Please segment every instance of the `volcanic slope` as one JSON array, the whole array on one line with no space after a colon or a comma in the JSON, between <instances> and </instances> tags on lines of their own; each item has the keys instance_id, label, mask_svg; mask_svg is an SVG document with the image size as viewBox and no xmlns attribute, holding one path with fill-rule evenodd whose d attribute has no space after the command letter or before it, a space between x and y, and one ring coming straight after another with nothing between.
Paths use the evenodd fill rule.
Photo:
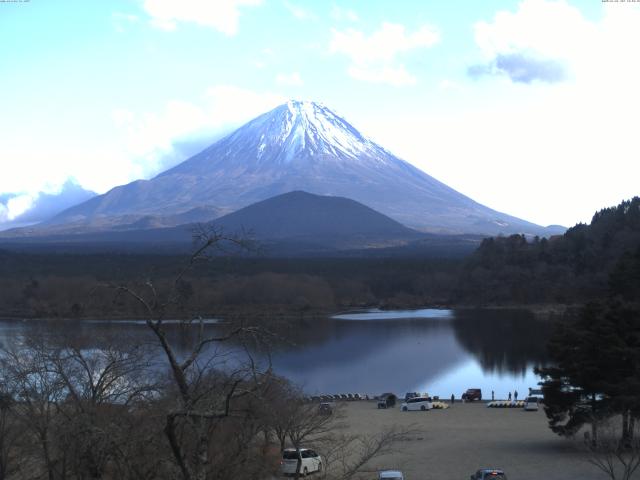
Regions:
<instances>
[{"instance_id":1,"label":"volcanic slope","mask_svg":"<svg viewBox=\"0 0 640 480\"><path fill-rule=\"evenodd\" d=\"M66 211L54 218L49 224L98 225L103 222L112 226L118 217L178 215L199 208L227 213L283 193L300 190L320 195L342 196L362 203L409 227L433 233L472 233L489 235L515 233L546 235L557 232L485 207L451 188L397 157L364 136L344 119L323 105L315 102L290 101L251 121L196 155L150 180L140 180L114 189Z\"/></svg>"}]
</instances>

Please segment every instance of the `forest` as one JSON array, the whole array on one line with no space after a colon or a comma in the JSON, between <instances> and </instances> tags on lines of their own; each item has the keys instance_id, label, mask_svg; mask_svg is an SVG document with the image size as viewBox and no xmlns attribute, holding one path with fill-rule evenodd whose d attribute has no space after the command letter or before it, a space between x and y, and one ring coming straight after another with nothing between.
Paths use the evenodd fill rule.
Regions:
<instances>
[{"instance_id":1,"label":"forest","mask_svg":"<svg viewBox=\"0 0 640 480\"><path fill-rule=\"evenodd\" d=\"M180 283L181 299L174 314L187 317L194 314L211 315L232 311L261 311L266 305L273 311L302 312L321 312L372 306L381 307L539 305L578 305L613 291L629 299L637 297L640 290L640 197L596 212L590 224L577 224L563 235L549 238L528 238L522 235L486 238L472 254L465 257L425 256L303 258L265 257L258 253L232 257L213 256L198 264ZM48 318L123 317L144 315L129 299L114 298L108 287L121 284L141 285L150 280L161 286L170 284L185 260L185 255L126 253L55 253L0 250L0 316L18 318L44 317Z\"/></svg>"},{"instance_id":2,"label":"forest","mask_svg":"<svg viewBox=\"0 0 640 480\"><path fill-rule=\"evenodd\" d=\"M617 206L597 211L590 224L579 224L571 228L562 236L529 240L520 235L485 239L463 266L456 297L460 301L482 304L525 304L538 303L581 304L589 299L603 297L612 290L630 299L637 295L640 282L640 198L636 197Z\"/></svg>"}]
</instances>

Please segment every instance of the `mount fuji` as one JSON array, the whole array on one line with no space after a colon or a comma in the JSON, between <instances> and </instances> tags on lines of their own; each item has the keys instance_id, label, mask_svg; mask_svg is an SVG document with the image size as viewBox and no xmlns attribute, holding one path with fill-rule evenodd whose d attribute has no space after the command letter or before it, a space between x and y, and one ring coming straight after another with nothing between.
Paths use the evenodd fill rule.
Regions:
<instances>
[{"instance_id":1,"label":"mount fuji","mask_svg":"<svg viewBox=\"0 0 640 480\"><path fill-rule=\"evenodd\" d=\"M189 159L149 180L140 180L121 186L67 210L42 225L45 229L62 231L140 228L140 225L171 226L186 218L190 221L208 221L254 203L288 192L301 190L318 195L347 197L362 203L409 227L426 232L451 234L466 233L489 235L516 233L547 235L557 232L488 208L447 186L393 154L364 136L347 121L322 104L303 101L290 101L258 117Z\"/></svg>"}]
</instances>

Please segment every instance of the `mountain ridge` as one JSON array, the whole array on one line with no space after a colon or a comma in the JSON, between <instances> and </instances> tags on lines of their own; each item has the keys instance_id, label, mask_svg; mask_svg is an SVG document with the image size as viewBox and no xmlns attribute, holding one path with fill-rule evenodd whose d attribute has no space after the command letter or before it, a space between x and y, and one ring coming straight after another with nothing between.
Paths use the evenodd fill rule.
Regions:
<instances>
[{"instance_id":1,"label":"mountain ridge","mask_svg":"<svg viewBox=\"0 0 640 480\"><path fill-rule=\"evenodd\" d=\"M341 196L355 200L412 228L434 233L473 233L489 235L520 233L535 235L548 235L557 232L488 208L442 183L365 137L347 121L323 105L315 102L291 101L257 117L189 159L149 180L140 180L121 186L61 213L44 226L74 224L79 228L111 223L120 216L151 216L174 215L202 207L214 207L223 215L259 201L290 191L301 190L320 195Z\"/></svg>"},{"instance_id":2,"label":"mountain ridge","mask_svg":"<svg viewBox=\"0 0 640 480\"><path fill-rule=\"evenodd\" d=\"M186 224L168 228L143 228L102 232L92 232L68 235L58 234L47 237L38 236L24 239L25 243L35 245L55 244L61 246L101 244L112 251L137 249L139 245L153 246L165 251L178 250L188 251L192 246L194 232L209 231L224 232L224 236L237 236L257 245L266 254L302 256L353 251L358 255L367 255L367 251L399 249L401 255L405 246L411 246L409 253L418 249L428 250L432 244L440 251L459 250L469 250L469 239L456 239L457 246L443 248L440 236L418 232L402 225L394 220L356 201L342 197L321 196L301 191L293 191L250 205L206 224ZM479 240L472 238L472 243L479 244Z\"/></svg>"}]
</instances>

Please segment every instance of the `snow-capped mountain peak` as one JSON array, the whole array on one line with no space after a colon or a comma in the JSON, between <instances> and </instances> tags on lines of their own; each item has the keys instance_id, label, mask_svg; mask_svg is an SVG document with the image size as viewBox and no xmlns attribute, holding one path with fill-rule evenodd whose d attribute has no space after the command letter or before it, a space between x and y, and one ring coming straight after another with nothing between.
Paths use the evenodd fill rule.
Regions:
<instances>
[{"instance_id":1,"label":"snow-capped mountain peak","mask_svg":"<svg viewBox=\"0 0 640 480\"><path fill-rule=\"evenodd\" d=\"M305 101L290 100L287 104L287 117L281 137L283 142L290 137L303 148L309 148L310 152L333 154L341 153L354 157L373 149L374 144L364 137L345 120L320 103Z\"/></svg>"},{"instance_id":2,"label":"snow-capped mountain peak","mask_svg":"<svg viewBox=\"0 0 640 480\"><path fill-rule=\"evenodd\" d=\"M214 207L222 212L230 212L277 195L298 190L321 195L341 196L358 201L406 225L433 232L480 233L522 232L544 234L540 227L492 210L463 195L395 156L364 136L345 119L319 102L292 100L259 116L191 158L150 180L136 182L114 189L105 195L65 212L59 218L101 218L105 215L156 215L181 214L197 208Z\"/></svg>"},{"instance_id":3,"label":"snow-capped mountain peak","mask_svg":"<svg viewBox=\"0 0 640 480\"><path fill-rule=\"evenodd\" d=\"M323 156L330 156L353 160L365 157L381 160L385 157L385 151L373 142L362 135L348 122L321 103L309 101L289 100L288 102L258 117L239 129L226 139L237 148L241 142L244 148L254 150L257 162L263 163L270 160L277 163L308 162Z\"/></svg>"}]
</instances>

